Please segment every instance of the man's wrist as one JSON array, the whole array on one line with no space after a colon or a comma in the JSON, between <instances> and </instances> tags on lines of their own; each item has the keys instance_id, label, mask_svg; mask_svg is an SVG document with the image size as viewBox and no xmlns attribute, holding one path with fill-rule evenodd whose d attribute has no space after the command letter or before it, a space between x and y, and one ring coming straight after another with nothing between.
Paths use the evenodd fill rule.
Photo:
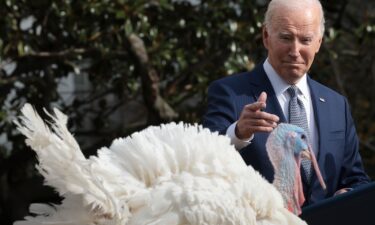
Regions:
<instances>
[{"instance_id":1,"label":"man's wrist","mask_svg":"<svg viewBox=\"0 0 375 225\"><path fill-rule=\"evenodd\" d=\"M239 150L245 147L250 144L252 139L253 139L254 135L253 134L250 138L244 139L239 138L236 133L237 121L235 123L231 124L228 128L226 132L226 134L231 140L231 144L233 144L237 150Z\"/></svg>"}]
</instances>

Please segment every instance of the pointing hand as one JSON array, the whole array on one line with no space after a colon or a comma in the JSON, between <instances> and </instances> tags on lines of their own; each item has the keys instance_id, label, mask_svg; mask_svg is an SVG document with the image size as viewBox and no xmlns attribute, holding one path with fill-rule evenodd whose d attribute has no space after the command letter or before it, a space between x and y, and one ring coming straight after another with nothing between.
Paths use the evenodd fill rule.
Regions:
<instances>
[{"instance_id":1,"label":"pointing hand","mask_svg":"<svg viewBox=\"0 0 375 225\"><path fill-rule=\"evenodd\" d=\"M266 107L267 96L266 92L262 92L259 97L257 102L251 104L245 105L238 120L236 125L235 132L237 138L245 140L250 138L254 133L259 132L271 132L277 125L278 120L279 122L279 117L273 114L268 113L263 111Z\"/></svg>"}]
</instances>

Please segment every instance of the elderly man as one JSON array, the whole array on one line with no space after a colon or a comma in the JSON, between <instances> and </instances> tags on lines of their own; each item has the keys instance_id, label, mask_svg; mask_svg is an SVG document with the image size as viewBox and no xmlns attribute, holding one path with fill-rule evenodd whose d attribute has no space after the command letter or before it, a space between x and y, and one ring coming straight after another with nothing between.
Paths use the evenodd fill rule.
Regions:
<instances>
[{"instance_id":1,"label":"elderly man","mask_svg":"<svg viewBox=\"0 0 375 225\"><path fill-rule=\"evenodd\" d=\"M307 73L321 45L324 31L324 17L322 7L319 0L272 0L268 7L263 28L263 43L268 52L268 58L252 71L226 77L213 82L208 89L208 108L203 120L203 125L213 130L229 136L246 163L253 166L257 170L269 181L273 180L274 172L265 149L265 143L270 132L276 127L278 122L287 122L295 124L305 129L310 143L315 152L324 179L327 185L327 191L322 190L308 162L304 162L302 167L303 181L306 204L310 204L369 182L369 178L364 171L358 148L358 139L348 103L346 98L323 85L311 79Z\"/></svg>"}]
</instances>

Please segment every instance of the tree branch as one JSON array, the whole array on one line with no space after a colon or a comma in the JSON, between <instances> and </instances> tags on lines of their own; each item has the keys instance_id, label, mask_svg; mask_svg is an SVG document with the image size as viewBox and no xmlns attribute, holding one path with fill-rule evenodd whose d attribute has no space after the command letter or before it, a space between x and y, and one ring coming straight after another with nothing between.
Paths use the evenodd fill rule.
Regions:
<instances>
[{"instance_id":1,"label":"tree branch","mask_svg":"<svg viewBox=\"0 0 375 225\"><path fill-rule=\"evenodd\" d=\"M360 144L364 146L373 152L375 152L375 145L371 144L370 141L364 141L360 140Z\"/></svg>"},{"instance_id":2,"label":"tree branch","mask_svg":"<svg viewBox=\"0 0 375 225\"><path fill-rule=\"evenodd\" d=\"M324 45L324 46L327 50L329 59L333 69L333 71L335 78L337 84L340 91L342 95L347 96L346 93L345 88L345 84L341 76L340 75L341 73L340 68L337 62L337 58L334 57L334 56L325 44Z\"/></svg>"},{"instance_id":3,"label":"tree branch","mask_svg":"<svg viewBox=\"0 0 375 225\"><path fill-rule=\"evenodd\" d=\"M160 94L159 87L159 77L155 69L149 64L149 59L143 40L133 33L128 36L128 40L130 44L131 50L135 57L137 61L138 67L138 71L140 72L142 83L143 93L143 97L150 114L148 119L150 124L160 123L160 121L170 121L178 117L178 115L172 108L164 99Z\"/></svg>"}]
</instances>

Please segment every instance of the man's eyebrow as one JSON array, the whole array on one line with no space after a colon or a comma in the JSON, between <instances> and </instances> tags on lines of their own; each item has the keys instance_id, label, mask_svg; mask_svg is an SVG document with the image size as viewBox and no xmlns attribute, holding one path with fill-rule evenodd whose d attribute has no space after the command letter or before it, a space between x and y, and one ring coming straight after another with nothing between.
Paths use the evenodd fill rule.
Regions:
<instances>
[{"instance_id":1,"label":"man's eyebrow","mask_svg":"<svg viewBox=\"0 0 375 225\"><path fill-rule=\"evenodd\" d=\"M312 39L317 36L315 33L308 33L306 34L297 35L301 38L307 38ZM279 33L278 31L278 36L290 36L295 35L291 32L285 31L280 31Z\"/></svg>"},{"instance_id":2,"label":"man's eyebrow","mask_svg":"<svg viewBox=\"0 0 375 225\"><path fill-rule=\"evenodd\" d=\"M314 37L316 34L317 33L311 32L307 33L302 35L305 37Z\"/></svg>"},{"instance_id":3,"label":"man's eyebrow","mask_svg":"<svg viewBox=\"0 0 375 225\"><path fill-rule=\"evenodd\" d=\"M285 31L281 31L277 34L279 35L286 36L292 35L292 33L290 32Z\"/></svg>"}]
</instances>

